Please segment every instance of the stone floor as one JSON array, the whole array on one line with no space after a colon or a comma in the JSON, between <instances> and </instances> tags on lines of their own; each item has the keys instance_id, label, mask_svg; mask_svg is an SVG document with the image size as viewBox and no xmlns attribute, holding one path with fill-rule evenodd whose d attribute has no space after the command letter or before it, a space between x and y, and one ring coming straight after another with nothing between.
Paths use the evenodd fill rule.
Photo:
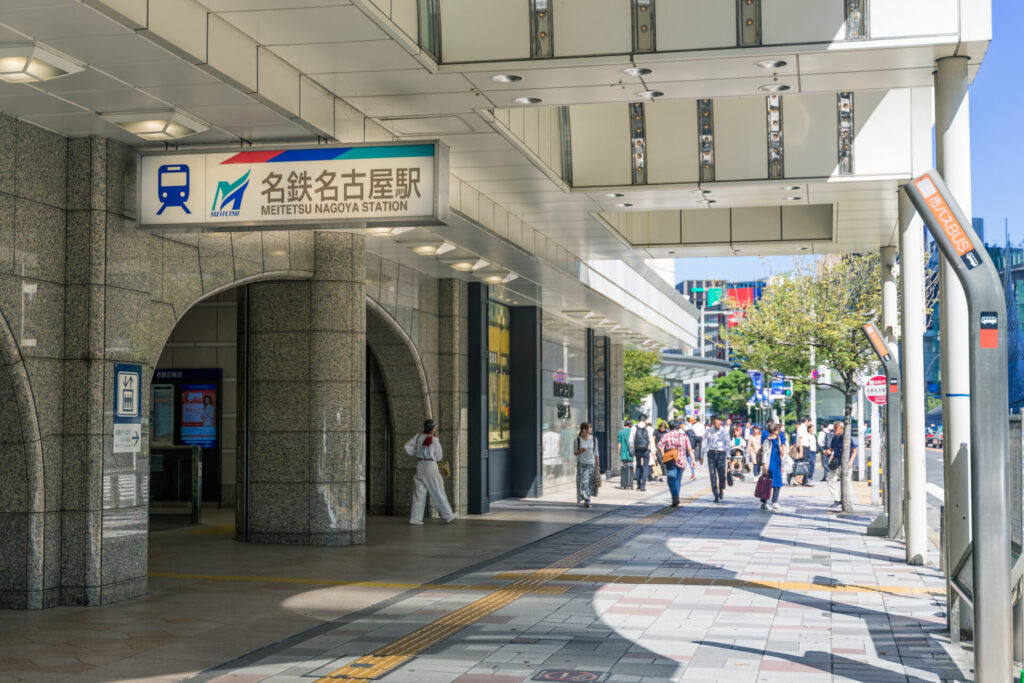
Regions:
<instances>
[{"instance_id":1,"label":"stone floor","mask_svg":"<svg viewBox=\"0 0 1024 683\"><path fill-rule=\"evenodd\" d=\"M863 534L874 511L843 517L828 512L824 487L782 489L782 513L760 512L749 481L731 489L723 505L711 504L704 475L684 486L685 506L671 510L663 485L652 484L647 495L605 486L592 510L576 508L568 491L542 500L501 502L491 515L411 528L395 518L371 518L366 546L334 549L235 544L226 517L199 527L151 533L150 594L140 600L94 609L63 608L41 612L0 612L0 680L128 681L186 679L239 683L338 680L516 683L535 680L610 681L903 681L972 680L970 653L951 647L943 634L943 581L938 568L905 566L900 544Z\"/></svg>"}]
</instances>

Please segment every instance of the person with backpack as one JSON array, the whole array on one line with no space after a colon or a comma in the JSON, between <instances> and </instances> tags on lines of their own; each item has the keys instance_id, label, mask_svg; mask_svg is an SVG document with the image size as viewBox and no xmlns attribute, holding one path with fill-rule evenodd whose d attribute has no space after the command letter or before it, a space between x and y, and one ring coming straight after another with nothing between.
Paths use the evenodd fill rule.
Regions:
<instances>
[{"instance_id":1,"label":"person with backpack","mask_svg":"<svg viewBox=\"0 0 1024 683\"><path fill-rule=\"evenodd\" d=\"M651 470L651 453L654 448L654 430L646 421L646 415L640 413L638 423L632 427L630 434L630 445L635 458L637 489L642 492L646 490L646 486Z\"/></svg>"},{"instance_id":2,"label":"person with backpack","mask_svg":"<svg viewBox=\"0 0 1024 683\"><path fill-rule=\"evenodd\" d=\"M633 489L634 485L634 458L630 442L630 436L632 424L632 420L626 419L618 433L617 438L621 465L620 476L620 489Z\"/></svg>"}]
</instances>

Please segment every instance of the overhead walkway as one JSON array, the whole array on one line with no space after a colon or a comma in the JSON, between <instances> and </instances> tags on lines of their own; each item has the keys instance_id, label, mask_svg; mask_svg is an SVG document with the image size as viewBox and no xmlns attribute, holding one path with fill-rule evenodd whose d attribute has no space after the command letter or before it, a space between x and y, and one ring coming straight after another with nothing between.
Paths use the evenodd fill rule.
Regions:
<instances>
[{"instance_id":1,"label":"overhead walkway","mask_svg":"<svg viewBox=\"0 0 1024 683\"><path fill-rule=\"evenodd\" d=\"M118 679L297 682L344 680L499 682L538 680L543 671L590 671L611 681L927 681L971 679L969 655L950 647L943 630L944 582L939 568L906 566L900 544L863 534L875 511L865 507L847 518L828 513L825 489L783 489L781 514L761 513L746 482L730 489L724 505L711 505L704 475L684 487L684 505L678 509L666 508L667 492L659 486L645 498L605 486L595 507L586 511L563 499L503 502L487 517L413 528L386 517L370 520L380 541L343 549L273 548L233 544L222 525L152 533L151 595L136 601L97 608L9 614L0 632L0 676L38 680L110 681ZM187 555L177 552L187 536L203 539Z\"/></svg>"}]
</instances>

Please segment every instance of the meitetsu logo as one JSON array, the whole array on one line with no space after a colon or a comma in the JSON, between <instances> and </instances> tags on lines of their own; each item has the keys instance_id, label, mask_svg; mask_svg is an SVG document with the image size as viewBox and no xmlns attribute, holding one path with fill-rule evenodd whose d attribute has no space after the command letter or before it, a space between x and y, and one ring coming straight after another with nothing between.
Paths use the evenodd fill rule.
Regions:
<instances>
[{"instance_id":1,"label":"meitetsu logo","mask_svg":"<svg viewBox=\"0 0 1024 683\"><path fill-rule=\"evenodd\" d=\"M241 204L249 180L250 170L233 182L223 181L218 182L214 200L210 212L210 216L215 218L224 217L235 217L239 216Z\"/></svg>"}]
</instances>

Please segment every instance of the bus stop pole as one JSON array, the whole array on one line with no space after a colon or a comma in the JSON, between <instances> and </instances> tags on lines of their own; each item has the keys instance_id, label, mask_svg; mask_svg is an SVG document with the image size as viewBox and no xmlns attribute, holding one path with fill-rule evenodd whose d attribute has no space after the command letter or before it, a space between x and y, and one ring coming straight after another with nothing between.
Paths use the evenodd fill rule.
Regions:
<instances>
[{"instance_id":1,"label":"bus stop pole","mask_svg":"<svg viewBox=\"0 0 1024 683\"><path fill-rule=\"evenodd\" d=\"M970 383L971 462L972 584L976 681L983 683L1004 683L1010 679L1012 628L1011 608L1010 489L1007 358L1006 343L1006 307L1000 278L990 256L937 171L930 171L905 185L904 189L931 232L962 285L968 302L968 328ZM947 486L956 486L961 482L947 482Z\"/></svg>"},{"instance_id":2,"label":"bus stop pole","mask_svg":"<svg viewBox=\"0 0 1024 683\"><path fill-rule=\"evenodd\" d=\"M902 380L898 361L875 324L869 323L863 327L863 331L882 365L886 376L885 463L885 496L887 503L887 524L883 529L875 530L869 527L869 534L884 534L890 539L898 537L903 525L903 469L901 444L903 439L902 434L901 402ZM881 525L881 517L871 526Z\"/></svg>"}]
</instances>

